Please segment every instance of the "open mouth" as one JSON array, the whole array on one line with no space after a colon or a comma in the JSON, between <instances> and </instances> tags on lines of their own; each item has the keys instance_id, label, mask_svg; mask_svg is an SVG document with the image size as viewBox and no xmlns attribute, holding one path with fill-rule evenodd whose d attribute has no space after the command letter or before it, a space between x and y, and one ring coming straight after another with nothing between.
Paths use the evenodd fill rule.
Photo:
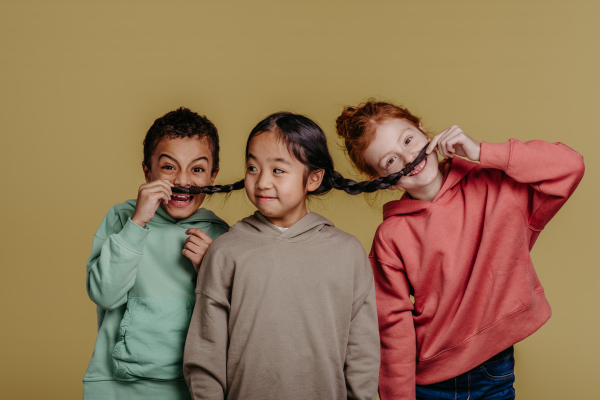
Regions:
<instances>
[{"instance_id":1,"label":"open mouth","mask_svg":"<svg viewBox=\"0 0 600 400\"><path fill-rule=\"evenodd\" d=\"M427 158L425 158L422 162L417 165L412 172L407 175L408 176L414 176L420 173L425 167L427 163Z\"/></svg>"},{"instance_id":2,"label":"open mouth","mask_svg":"<svg viewBox=\"0 0 600 400\"><path fill-rule=\"evenodd\" d=\"M172 194L169 204L173 205L177 207L181 207L189 205L192 201L194 197L194 195L182 194Z\"/></svg>"}]
</instances>

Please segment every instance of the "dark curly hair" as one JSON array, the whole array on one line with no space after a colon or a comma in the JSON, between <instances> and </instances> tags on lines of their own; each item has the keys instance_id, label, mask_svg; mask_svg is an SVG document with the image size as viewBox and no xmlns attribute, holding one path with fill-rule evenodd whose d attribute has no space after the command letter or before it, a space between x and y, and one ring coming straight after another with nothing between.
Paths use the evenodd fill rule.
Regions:
<instances>
[{"instance_id":1,"label":"dark curly hair","mask_svg":"<svg viewBox=\"0 0 600 400\"><path fill-rule=\"evenodd\" d=\"M212 155L213 165L211 173L215 173L219 168L219 139L217 129L212 122L205 117L198 114L185 107L181 107L155 120L153 124L148 131L143 142L144 152L144 163L149 170L151 167L150 159L159 142L165 138L189 138L206 139Z\"/></svg>"}]
</instances>

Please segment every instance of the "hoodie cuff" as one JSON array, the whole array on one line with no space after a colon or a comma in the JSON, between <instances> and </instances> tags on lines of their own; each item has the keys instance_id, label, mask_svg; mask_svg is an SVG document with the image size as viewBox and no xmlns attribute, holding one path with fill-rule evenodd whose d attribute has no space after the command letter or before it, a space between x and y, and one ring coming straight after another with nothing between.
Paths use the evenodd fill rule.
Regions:
<instances>
[{"instance_id":1,"label":"hoodie cuff","mask_svg":"<svg viewBox=\"0 0 600 400\"><path fill-rule=\"evenodd\" d=\"M136 252L141 253L143 249L145 241L151 229L147 227L143 228L138 225L129 218L128 219L125 225L118 235L118 241L124 246Z\"/></svg>"},{"instance_id":2,"label":"hoodie cuff","mask_svg":"<svg viewBox=\"0 0 600 400\"><path fill-rule=\"evenodd\" d=\"M508 169L510 158L511 146L511 142L509 141L504 143L497 143L481 142L480 161L480 165L484 168L490 168L499 169L506 172Z\"/></svg>"}]
</instances>

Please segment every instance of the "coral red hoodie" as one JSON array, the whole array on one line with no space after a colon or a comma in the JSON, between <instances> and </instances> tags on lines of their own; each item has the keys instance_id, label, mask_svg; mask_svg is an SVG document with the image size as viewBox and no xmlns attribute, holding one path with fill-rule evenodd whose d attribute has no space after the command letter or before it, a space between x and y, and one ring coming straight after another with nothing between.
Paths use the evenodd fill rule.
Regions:
<instances>
[{"instance_id":1,"label":"coral red hoodie","mask_svg":"<svg viewBox=\"0 0 600 400\"><path fill-rule=\"evenodd\" d=\"M415 399L415 384L431 384L455 377L473 368L536 331L549 319L551 311L533 266L529 253L540 232L575 190L584 173L583 157L563 144L540 141L523 142L513 139L502 144L482 143L479 164L456 157L446 167L442 187L432 202L411 199L406 193L401 200L388 202L384 207L384 221L377 230L370 256L375 275L381 344L380 399ZM410 298L411 293L414 297L414 306Z\"/></svg>"}]
</instances>

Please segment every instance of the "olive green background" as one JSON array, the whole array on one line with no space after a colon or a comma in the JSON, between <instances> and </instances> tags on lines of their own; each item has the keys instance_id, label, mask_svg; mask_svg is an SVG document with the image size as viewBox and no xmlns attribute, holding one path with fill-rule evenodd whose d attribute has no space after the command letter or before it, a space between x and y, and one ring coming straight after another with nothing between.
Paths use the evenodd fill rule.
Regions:
<instances>
[{"instance_id":1,"label":"olive green background","mask_svg":"<svg viewBox=\"0 0 600 400\"><path fill-rule=\"evenodd\" d=\"M229 183L244 176L243 152L247 135L257 122L272 111L287 110L303 113L316 120L325 130L338 170L349 177L353 173L335 134L334 121L344 105L353 104L372 96L402 103L422 117L426 128L435 133L455 123L479 141L501 142L511 138L561 141L584 154L587 170L580 187L539 239L531 253L554 315L537 333L516 346L516 389L520 399L598 399L599 319L599 214L598 111L600 104L599 3L595 1L321 1L101 1L5 1L0 4L1 229L0 234L0 397L4 399L80 399L83 375L92 352L96 333L95 305L88 299L85 288L85 266L95 231L111 205L135 197L142 180L142 139L155 118L182 105L208 116L220 130L222 164L217 183ZM381 217L381 197L370 207L364 198L335 193L310 202L310 207L360 239L367 250ZM216 194L206 205L231 224L254 210L242 191L227 198Z\"/></svg>"}]
</instances>

